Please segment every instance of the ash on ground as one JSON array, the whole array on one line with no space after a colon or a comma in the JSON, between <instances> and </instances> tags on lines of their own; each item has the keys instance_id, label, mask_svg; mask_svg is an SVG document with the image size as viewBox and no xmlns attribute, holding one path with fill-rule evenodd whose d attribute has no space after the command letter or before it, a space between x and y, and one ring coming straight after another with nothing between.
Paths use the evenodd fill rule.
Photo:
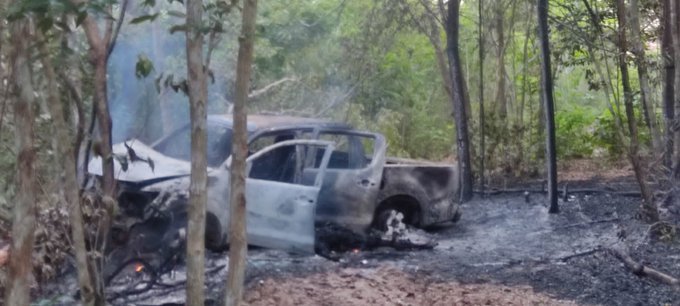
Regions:
<instances>
[{"instance_id":1,"label":"ash on ground","mask_svg":"<svg viewBox=\"0 0 680 306\"><path fill-rule=\"evenodd\" d=\"M283 306L289 301L299 301L300 296L321 296L330 289L376 298L375 292L364 292L341 276L350 272L350 279L361 278L365 272L371 275L372 290L395 292L393 285L404 287L396 291L415 292L432 284L438 284L451 300L437 300L444 305L456 304L461 295L500 292L519 292L523 295L536 294L536 301L562 301L566 304L633 305L680 305L680 292L647 278L637 276L625 269L619 261L600 249L614 247L627 250L635 259L672 276L680 277L680 247L677 242L660 241L649 237L649 226L637 218L640 199L601 193L596 195L576 195L560 202L560 214L548 215L545 196L532 194L527 202L524 195L503 195L476 199L463 205L463 216L459 222L428 229L427 237L435 238L438 244L428 249L416 248L399 249L392 246L377 245L371 248L349 248L335 251L333 261L317 255L303 256L272 250L252 249L248 251L247 283L252 304L265 305L271 300ZM165 305L182 304L184 295L184 266L179 263L172 272L160 278L158 286L142 294L124 296L110 302L114 305ZM224 292L227 269L227 252L207 254L207 295L210 302L219 303ZM55 298L56 304L70 305L75 288L75 274L71 272L45 290L44 298ZM281 297L282 291L265 287L287 283L290 279L300 284L286 287L290 298ZM354 304L348 299L335 303L320 301L332 305L364 305L368 300L359 299ZM458 285L467 287L467 291L448 291L443 289ZM404 278L408 276L419 281L395 282L393 278ZM329 284L321 280L338 278L340 282ZM396 273L376 273L387 269ZM309 299L308 305L321 300ZM357 241L356 245L360 246L366 241ZM279 296L278 301L267 294Z\"/></svg>"}]
</instances>

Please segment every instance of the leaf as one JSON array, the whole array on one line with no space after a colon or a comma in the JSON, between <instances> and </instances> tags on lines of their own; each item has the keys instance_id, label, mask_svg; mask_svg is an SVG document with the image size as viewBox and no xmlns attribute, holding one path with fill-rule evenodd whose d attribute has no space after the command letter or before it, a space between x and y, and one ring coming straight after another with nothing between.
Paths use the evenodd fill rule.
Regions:
<instances>
[{"instance_id":1,"label":"leaf","mask_svg":"<svg viewBox=\"0 0 680 306\"><path fill-rule=\"evenodd\" d=\"M138 56L138 60L135 67L135 75L138 79L145 78L154 70L153 64L149 58L145 55L141 54L139 55Z\"/></svg>"},{"instance_id":2,"label":"leaf","mask_svg":"<svg viewBox=\"0 0 680 306\"><path fill-rule=\"evenodd\" d=\"M133 24L137 24L142 23L148 21L153 21L159 16L159 12L155 14L145 15L134 18L128 23Z\"/></svg>"},{"instance_id":3,"label":"leaf","mask_svg":"<svg viewBox=\"0 0 680 306\"><path fill-rule=\"evenodd\" d=\"M161 87L161 81L163 78L164 74L162 72L155 80L154 85L155 83L155 87L158 93L160 93L162 88Z\"/></svg>"},{"instance_id":4,"label":"leaf","mask_svg":"<svg viewBox=\"0 0 680 306\"><path fill-rule=\"evenodd\" d=\"M141 3L145 6L150 7L154 7L156 5L156 1L154 0L145 0Z\"/></svg>"},{"instance_id":5,"label":"leaf","mask_svg":"<svg viewBox=\"0 0 680 306\"><path fill-rule=\"evenodd\" d=\"M171 10L166 13L170 16L181 18L185 18L186 16L187 15L183 12L174 10Z\"/></svg>"},{"instance_id":6,"label":"leaf","mask_svg":"<svg viewBox=\"0 0 680 306\"><path fill-rule=\"evenodd\" d=\"M118 161L120 165L122 170L125 172L128 170L128 160L126 156L125 155L121 155L115 154L112 156Z\"/></svg>"},{"instance_id":7,"label":"leaf","mask_svg":"<svg viewBox=\"0 0 680 306\"><path fill-rule=\"evenodd\" d=\"M84 21L87 18L88 14L86 11L82 11L77 14L76 23L76 27L79 27Z\"/></svg>"},{"instance_id":8,"label":"leaf","mask_svg":"<svg viewBox=\"0 0 680 306\"><path fill-rule=\"evenodd\" d=\"M44 34L45 34L51 29L54 24L54 22L52 18L50 17L44 17L40 19L39 18L37 25L38 29Z\"/></svg>"},{"instance_id":9,"label":"leaf","mask_svg":"<svg viewBox=\"0 0 680 306\"><path fill-rule=\"evenodd\" d=\"M186 24L182 24L180 25L176 25L172 26L169 30L170 34L174 34L176 32L183 32L187 31L188 28Z\"/></svg>"},{"instance_id":10,"label":"leaf","mask_svg":"<svg viewBox=\"0 0 680 306\"><path fill-rule=\"evenodd\" d=\"M147 157L147 162L149 166L152 171L152 173L153 173L155 169L155 165L153 161L150 157Z\"/></svg>"}]
</instances>

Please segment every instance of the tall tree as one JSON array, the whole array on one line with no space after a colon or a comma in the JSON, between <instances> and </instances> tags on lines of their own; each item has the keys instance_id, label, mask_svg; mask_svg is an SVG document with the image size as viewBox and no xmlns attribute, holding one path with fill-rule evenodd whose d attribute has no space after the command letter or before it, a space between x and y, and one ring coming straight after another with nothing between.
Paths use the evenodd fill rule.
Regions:
<instances>
[{"instance_id":1,"label":"tall tree","mask_svg":"<svg viewBox=\"0 0 680 306\"><path fill-rule=\"evenodd\" d=\"M671 11L671 0L663 0L662 27L661 39L662 45L662 56L664 71L662 100L665 130L664 139L664 163L666 167L672 167L673 145L673 133L670 127L673 126L674 114L674 93L675 71L675 64L673 46L672 30Z\"/></svg>"},{"instance_id":2,"label":"tall tree","mask_svg":"<svg viewBox=\"0 0 680 306\"><path fill-rule=\"evenodd\" d=\"M460 198L462 202L470 200L473 194L473 178L471 165L470 148L470 144L468 130L467 114L464 89L464 82L462 70L462 66L459 51L459 29L460 25L459 20L460 0L450 0L448 3L448 10L446 23L447 45L447 53L449 60L450 69L452 84L452 104L456 129L458 160L458 164L460 175Z\"/></svg>"},{"instance_id":3,"label":"tall tree","mask_svg":"<svg viewBox=\"0 0 680 306\"><path fill-rule=\"evenodd\" d=\"M497 84L496 93L496 112L501 121L499 124L504 125L507 114L506 80L505 79L506 72L505 65L505 58L506 44L504 22L505 5L503 1L497 0L494 5L494 29L496 33L496 47L497 71L496 80ZM507 137L503 137L504 140Z\"/></svg>"},{"instance_id":4,"label":"tall tree","mask_svg":"<svg viewBox=\"0 0 680 306\"><path fill-rule=\"evenodd\" d=\"M11 43L10 62L12 66L12 86L14 90L14 110L15 134L17 149L17 187L12 226L12 239L10 253L8 283L5 289L5 299L6 305L30 305L30 278L32 270L32 254L34 242L34 231L36 223L36 201L35 196L37 192L35 169L36 152L34 146L34 120L33 107L36 101L32 84L32 76L29 59L29 45L31 41L29 22L26 18L10 23Z\"/></svg>"},{"instance_id":5,"label":"tall tree","mask_svg":"<svg viewBox=\"0 0 680 306\"><path fill-rule=\"evenodd\" d=\"M101 15L112 16L113 3L109 1L106 5L100 6L100 10L88 10L82 22L82 26L89 48L89 61L94 69L93 86L93 114L92 123L97 122L99 138L93 148L96 153L101 156L102 166L102 172L101 185L103 193L102 203L105 209L98 231L101 238L95 247L100 253L104 249L113 218L113 214L117 209L117 203L115 197L115 187L111 132L112 128L112 121L109 108L107 83L108 79L108 63L109 57L114 48L117 35L123 21L127 0L122 0L121 13L117 21L116 30L114 34L114 18L106 17L103 22L104 30L100 31L100 25L96 17ZM105 305L104 284L100 269L104 264L91 265L95 285L94 297L96 305ZM70 0L77 7L87 6L89 0ZM98 260L105 260L101 256Z\"/></svg>"},{"instance_id":6,"label":"tall tree","mask_svg":"<svg viewBox=\"0 0 680 306\"><path fill-rule=\"evenodd\" d=\"M95 301L93 281L89 269L82 214L79 187L77 182L75 144L70 134L70 129L64 115L64 110L57 85L57 75L49 57L47 42L42 39L42 43L38 44L40 48L42 65L47 85L48 108L52 119L57 138L56 144L55 162L63 164L62 172L59 176L60 190L68 207L72 239L76 260L82 305L93 305Z\"/></svg>"},{"instance_id":7,"label":"tall tree","mask_svg":"<svg viewBox=\"0 0 680 306\"><path fill-rule=\"evenodd\" d=\"M662 149L660 133L654 110L652 99L653 96L650 85L644 46L640 32L640 21L639 4L638 0L630 0L630 26L632 52L635 56L635 61L637 68L640 87L640 99L645 121L652 137L652 147L656 153L661 153Z\"/></svg>"},{"instance_id":8,"label":"tall tree","mask_svg":"<svg viewBox=\"0 0 680 306\"><path fill-rule=\"evenodd\" d=\"M674 74L674 98L673 105L675 117L680 116L680 70L677 65L680 61L680 29L678 26L680 23L680 3L677 1L671 0L671 33L673 45L673 57L675 65ZM680 175L680 130L675 128L676 118L674 118L673 125L667 127L667 129L671 129L673 133L673 143L672 165L674 177Z\"/></svg>"},{"instance_id":9,"label":"tall tree","mask_svg":"<svg viewBox=\"0 0 680 306\"><path fill-rule=\"evenodd\" d=\"M627 23L627 16L625 6L625 0L617 0L618 38L618 48L619 46L618 59L619 67L621 75L621 80L624 96L624 106L627 119L630 142L628 150L629 158L633 167L637 181L640 186L644 202L644 212L650 220L658 220L658 214L654 205L652 196L646 181L645 183L646 172L639 153L639 144L637 124L634 112L633 99L633 94L629 78L629 74L626 55L628 50L626 33Z\"/></svg>"},{"instance_id":10,"label":"tall tree","mask_svg":"<svg viewBox=\"0 0 680 306\"><path fill-rule=\"evenodd\" d=\"M556 149L555 136L554 104L553 97L553 83L551 69L548 21L548 0L538 0L537 5L537 16L541 55L541 93L544 110L546 133L546 164L548 172L548 195L550 203L549 213L559 213L558 201L557 182Z\"/></svg>"},{"instance_id":11,"label":"tall tree","mask_svg":"<svg viewBox=\"0 0 680 306\"><path fill-rule=\"evenodd\" d=\"M247 152L247 124L246 103L248 99L248 92L250 87L251 69L253 58L257 4L257 0L244 0L242 16L242 32L239 38L239 45L236 82L236 94L233 112L233 136L231 173L229 239L230 246L229 259L229 272L226 291L225 306L238 306L242 298L244 282L247 251L246 220L245 177Z\"/></svg>"},{"instance_id":12,"label":"tall tree","mask_svg":"<svg viewBox=\"0 0 680 306\"><path fill-rule=\"evenodd\" d=\"M484 195L485 181L485 127L484 92L484 48L483 25L483 0L479 0L478 3L478 46L479 68L479 99L480 107L479 111L480 147L480 170L479 168L480 186L481 194Z\"/></svg>"},{"instance_id":13,"label":"tall tree","mask_svg":"<svg viewBox=\"0 0 680 306\"><path fill-rule=\"evenodd\" d=\"M206 130L207 120L206 104L207 100L207 73L203 58L204 32L202 19L203 13L203 2L199 0L186 0L186 23L187 27L186 36L187 77L190 108L191 132L191 168L189 205L188 209L187 242L187 305L194 306L204 306L205 258L205 221L207 197L207 134Z\"/></svg>"}]
</instances>

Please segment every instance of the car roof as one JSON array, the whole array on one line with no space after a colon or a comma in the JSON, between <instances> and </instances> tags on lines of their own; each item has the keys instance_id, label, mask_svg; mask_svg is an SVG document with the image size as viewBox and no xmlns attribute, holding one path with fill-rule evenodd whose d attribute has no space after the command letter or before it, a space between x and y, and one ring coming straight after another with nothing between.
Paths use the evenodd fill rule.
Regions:
<instances>
[{"instance_id":1,"label":"car roof","mask_svg":"<svg viewBox=\"0 0 680 306\"><path fill-rule=\"evenodd\" d=\"M317 127L335 128L342 129L349 129L352 127L345 123L331 121L326 119L310 118L290 116L280 115L247 115L248 127L248 131L251 132L275 128L281 128L290 127L294 128ZM208 120L222 124L229 127L232 127L232 114L220 114L218 115L209 115Z\"/></svg>"}]
</instances>

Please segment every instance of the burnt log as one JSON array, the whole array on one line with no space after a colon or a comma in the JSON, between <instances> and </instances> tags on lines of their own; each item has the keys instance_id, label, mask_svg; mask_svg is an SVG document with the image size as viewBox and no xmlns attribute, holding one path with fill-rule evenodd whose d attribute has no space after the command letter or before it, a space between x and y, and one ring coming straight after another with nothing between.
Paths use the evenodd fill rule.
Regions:
<instances>
[{"instance_id":1,"label":"burnt log","mask_svg":"<svg viewBox=\"0 0 680 306\"><path fill-rule=\"evenodd\" d=\"M607 248L607 252L622 262L626 268L630 270L634 274L641 277L648 277L656 281L670 286L677 290L680 290L680 281L676 278L635 261L631 256L623 252L623 251L611 248Z\"/></svg>"}]
</instances>

